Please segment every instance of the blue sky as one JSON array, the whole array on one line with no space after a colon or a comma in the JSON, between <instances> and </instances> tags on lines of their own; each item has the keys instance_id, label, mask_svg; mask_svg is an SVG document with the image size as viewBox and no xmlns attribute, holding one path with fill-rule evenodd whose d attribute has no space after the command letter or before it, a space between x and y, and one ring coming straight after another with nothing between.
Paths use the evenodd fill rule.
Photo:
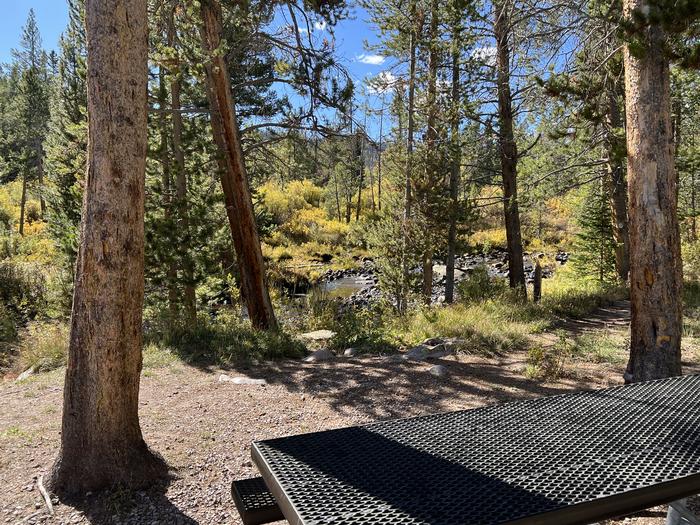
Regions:
<instances>
[{"instance_id":1,"label":"blue sky","mask_svg":"<svg viewBox=\"0 0 700 525\"><path fill-rule=\"evenodd\" d=\"M0 0L0 63L8 62L11 58L11 49L17 47L22 27L25 23L30 7L35 10L44 45L47 50L57 49L59 36L66 26L68 15L65 0ZM365 23L366 14L362 10L352 9L350 19L341 21L336 28L336 36L340 53L343 57L343 61L356 81L371 73L375 74L383 69L378 58L366 55L363 45L364 40L374 40L373 30Z\"/></svg>"},{"instance_id":2,"label":"blue sky","mask_svg":"<svg viewBox=\"0 0 700 525\"><path fill-rule=\"evenodd\" d=\"M11 49L18 46L22 27L25 23L30 9L34 7L44 46L47 50L57 49L59 37L67 23L68 16L66 3L62 0L0 0L0 63L8 62L11 58Z\"/></svg>"},{"instance_id":3,"label":"blue sky","mask_svg":"<svg viewBox=\"0 0 700 525\"><path fill-rule=\"evenodd\" d=\"M67 6L65 0L0 0L0 64L11 62L11 49L18 47L22 28L25 23L30 9L35 11L45 50L58 49L59 37L67 25L68 17ZM352 7L348 18L341 21L335 28L336 50L340 61L350 74L356 86L356 93L359 95L363 81L370 76L376 75L389 67L389 61L364 49L364 42L376 43L377 39L372 28L366 22L368 16L361 8ZM328 30L318 26L314 29L320 37ZM371 97L375 100L368 101L372 107L377 105L376 97ZM370 121L367 126L372 129L373 125Z\"/></svg>"}]
</instances>

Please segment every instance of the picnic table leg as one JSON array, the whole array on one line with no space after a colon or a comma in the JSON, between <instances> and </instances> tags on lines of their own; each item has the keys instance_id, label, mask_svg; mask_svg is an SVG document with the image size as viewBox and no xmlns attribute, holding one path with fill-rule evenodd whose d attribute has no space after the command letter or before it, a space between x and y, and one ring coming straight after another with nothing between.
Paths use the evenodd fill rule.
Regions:
<instances>
[{"instance_id":1,"label":"picnic table leg","mask_svg":"<svg viewBox=\"0 0 700 525\"><path fill-rule=\"evenodd\" d=\"M667 515L666 525L700 525L700 520L687 508L685 499L678 500L670 504Z\"/></svg>"}]
</instances>

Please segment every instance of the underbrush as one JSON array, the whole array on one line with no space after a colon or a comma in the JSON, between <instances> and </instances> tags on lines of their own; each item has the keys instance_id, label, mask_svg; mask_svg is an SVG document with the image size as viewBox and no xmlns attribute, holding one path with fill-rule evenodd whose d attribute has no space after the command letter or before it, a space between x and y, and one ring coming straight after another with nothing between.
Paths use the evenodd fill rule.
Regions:
<instances>
[{"instance_id":1,"label":"underbrush","mask_svg":"<svg viewBox=\"0 0 700 525\"><path fill-rule=\"evenodd\" d=\"M60 367L66 364L68 349L69 328L66 323L48 322L31 322L23 332L20 347L19 363L21 370L32 369L36 372L46 372Z\"/></svg>"},{"instance_id":2,"label":"underbrush","mask_svg":"<svg viewBox=\"0 0 700 525\"><path fill-rule=\"evenodd\" d=\"M305 346L284 331L274 332L255 330L249 322L241 319L232 312L222 310L214 318L200 317L196 327L189 327L163 320L150 327L146 334L145 347L153 355L153 359L158 358L156 348L169 353L190 364L205 366L228 366L255 361L285 358L299 358L305 354Z\"/></svg>"}]
</instances>

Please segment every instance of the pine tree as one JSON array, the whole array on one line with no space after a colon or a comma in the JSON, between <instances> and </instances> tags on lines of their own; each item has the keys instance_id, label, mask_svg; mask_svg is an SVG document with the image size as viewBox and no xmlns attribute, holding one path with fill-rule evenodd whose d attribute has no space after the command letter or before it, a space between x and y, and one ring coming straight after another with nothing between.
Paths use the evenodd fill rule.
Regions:
<instances>
[{"instance_id":1,"label":"pine tree","mask_svg":"<svg viewBox=\"0 0 700 525\"><path fill-rule=\"evenodd\" d=\"M86 47L84 23L84 0L68 0L69 16L68 27L61 37L59 44L58 73L55 79L51 104L52 112L47 139L47 177L49 181L47 191L49 225L51 232L67 258L67 266L72 271L76 256L84 179L86 170L87 134L87 122Z\"/></svg>"},{"instance_id":2,"label":"pine tree","mask_svg":"<svg viewBox=\"0 0 700 525\"><path fill-rule=\"evenodd\" d=\"M617 279L615 264L615 243L612 233L612 226L610 208L608 204L609 196L602 179L589 185L578 219L580 231L577 236L574 263L577 268L583 275L587 275L603 283L615 283Z\"/></svg>"},{"instance_id":3,"label":"pine tree","mask_svg":"<svg viewBox=\"0 0 700 525\"><path fill-rule=\"evenodd\" d=\"M19 225L20 236L24 234L25 210L30 184L36 183L36 191L39 197L42 219L45 213L44 184L44 142L50 117L48 96L50 92L46 53L42 49L42 43L34 12L30 10L26 23L23 28L19 49L13 50L13 56L20 75L18 95L20 134L20 140L25 162L22 168L22 177L23 185Z\"/></svg>"}]
</instances>

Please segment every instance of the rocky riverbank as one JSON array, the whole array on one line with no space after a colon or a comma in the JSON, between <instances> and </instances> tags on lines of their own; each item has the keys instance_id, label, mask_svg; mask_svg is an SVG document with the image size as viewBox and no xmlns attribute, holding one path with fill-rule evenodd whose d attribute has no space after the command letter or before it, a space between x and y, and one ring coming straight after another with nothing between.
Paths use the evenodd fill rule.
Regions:
<instances>
[{"instance_id":1,"label":"rocky riverbank","mask_svg":"<svg viewBox=\"0 0 700 525\"><path fill-rule=\"evenodd\" d=\"M320 285L324 291L333 291L339 281L347 288L355 287L357 290L340 298L345 306L352 307L365 307L382 297L382 293L379 288L377 270L373 260L369 258L365 258L359 267L352 269L330 270L323 275ZM485 267L490 278L507 279L509 274L506 250L494 250L486 254L465 254L458 257L455 262L455 281L459 282L467 278L478 268ZM446 266L442 261L436 261L434 268L433 295L432 299L434 303L443 303L445 298ZM550 264L543 266L543 278L551 278L554 274L557 267L566 264L569 259L569 252L557 252L553 257L555 264ZM535 259L539 254L526 253L523 258L526 278L528 283L534 281Z\"/></svg>"}]
</instances>

